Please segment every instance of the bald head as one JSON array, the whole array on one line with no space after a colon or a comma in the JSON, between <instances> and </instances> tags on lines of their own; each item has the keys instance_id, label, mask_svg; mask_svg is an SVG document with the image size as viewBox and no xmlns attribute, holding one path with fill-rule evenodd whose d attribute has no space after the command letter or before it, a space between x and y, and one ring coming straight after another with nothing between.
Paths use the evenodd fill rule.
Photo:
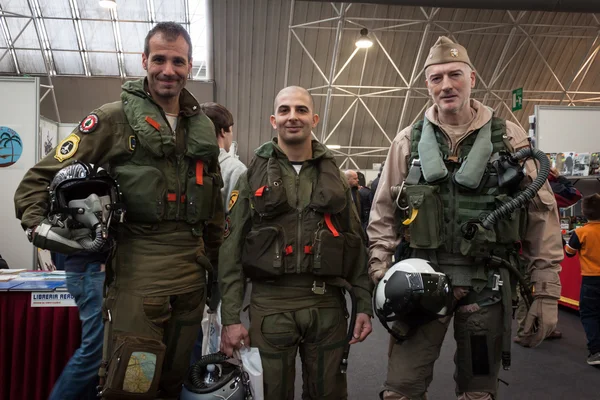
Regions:
<instances>
[{"instance_id":1,"label":"bald head","mask_svg":"<svg viewBox=\"0 0 600 400\"><path fill-rule=\"evenodd\" d=\"M359 185L358 175L356 171L352 170L346 170L345 173L346 179L347 177L348 184L351 188L354 187L358 187Z\"/></svg>"},{"instance_id":2,"label":"bald head","mask_svg":"<svg viewBox=\"0 0 600 400\"><path fill-rule=\"evenodd\" d=\"M276 113L281 98L288 95L300 95L308 97L308 105L313 113L314 111L314 100L312 96L308 90L302 87L298 86L288 86L290 87L283 88L277 95L274 102L274 109Z\"/></svg>"}]
</instances>

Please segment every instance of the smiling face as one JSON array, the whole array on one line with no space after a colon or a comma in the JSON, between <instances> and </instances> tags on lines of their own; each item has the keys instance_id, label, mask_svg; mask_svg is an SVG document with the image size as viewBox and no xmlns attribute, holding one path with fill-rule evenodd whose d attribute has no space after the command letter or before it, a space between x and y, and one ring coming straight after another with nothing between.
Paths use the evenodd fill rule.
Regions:
<instances>
[{"instance_id":1,"label":"smiling face","mask_svg":"<svg viewBox=\"0 0 600 400\"><path fill-rule=\"evenodd\" d=\"M475 72L466 64L462 62L447 63L432 65L426 68L426 84L428 91L439 110L442 115L454 115L459 114L469 107L471 90L475 84Z\"/></svg>"},{"instance_id":2,"label":"smiling face","mask_svg":"<svg viewBox=\"0 0 600 400\"><path fill-rule=\"evenodd\" d=\"M277 130L278 134L278 140L288 145L294 145L303 144L311 141L311 131L317 124L319 120L319 116L313 112L314 105L311 96L304 88L296 87L289 87L282 90L277 96L275 102L275 114L270 117L270 121L273 128Z\"/></svg>"},{"instance_id":3,"label":"smiling face","mask_svg":"<svg viewBox=\"0 0 600 400\"><path fill-rule=\"evenodd\" d=\"M148 87L153 98L157 100L168 100L174 98L178 98L187 81L188 74L190 73L192 66L192 60L188 58L189 50L189 46L184 37L180 35L174 40L167 40L161 31L150 38L148 54L142 54L142 60L143 68L147 71Z\"/></svg>"}]
</instances>

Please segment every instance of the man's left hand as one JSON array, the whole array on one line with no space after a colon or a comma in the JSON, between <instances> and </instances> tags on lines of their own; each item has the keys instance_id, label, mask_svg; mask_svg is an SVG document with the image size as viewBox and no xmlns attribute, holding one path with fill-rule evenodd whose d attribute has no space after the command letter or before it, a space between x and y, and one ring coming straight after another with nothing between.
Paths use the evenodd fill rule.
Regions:
<instances>
[{"instance_id":1,"label":"man's left hand","mask_svg":"<svg viewBox=\"0 0 600 400\"><path fill-rule=\"evenodd\" d=\"M515 342L525 347L536 347L555 330L558 319L558 304L557 299L546 297L537 297L534 300L527 314L524 326L524 333L518 337Z\"/></svg>"},{"instance_id":2,"label":"man's left hand","mask_svg":"<svg viewBox=\"0 0 600 400\"><path fill-rule=\"evenodd\" d=\"M356 343L361 342L372 332L371 317L364 313L358 313L357 315L356 322L354 327L353 338L349 343L351 345Z\"/></svg>"}]
</instances>

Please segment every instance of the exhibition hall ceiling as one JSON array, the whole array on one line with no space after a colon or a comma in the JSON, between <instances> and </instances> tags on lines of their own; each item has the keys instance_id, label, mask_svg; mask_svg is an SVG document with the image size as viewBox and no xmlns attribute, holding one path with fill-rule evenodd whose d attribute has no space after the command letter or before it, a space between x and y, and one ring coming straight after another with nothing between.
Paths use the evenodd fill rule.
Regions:
<instances>
[{"instance_id":1,"label":"exhibition hall ceiling","mask_svg":"<svg viewBox=\"0 0 600 400\"><path fill-rule=\"evenodd\" d=\"M190 32L194 46L193 55L195 62L193 77L202 78L205 71L206 51L206 25L205 0L120 0L115 10L102 8L97 0L1 0L0 5L0 73L18 75L26 74L96 76L134 77L146 75L141 66L140 56L146 32L158 21L175 21L184 25Z\"/></svg>"},{"instance_id":2,"label":"exhibition hall ceiling","mask_svg":"<svg viewBox=\"0 0 600 400\"><path fill-rule=\"evenodd\" d=\"M278 0L219 0L214 3L214 29L216 97L234 111L242 159L251 159L253 149L273 134L267 118L272 112L272 101L277 91L285 85L300 85L311 89L321 121L314 131L315 137L333 148L343 167L368 168L385 158L391 141L400 130L422 116L426 108L431 104L422 69L430 48L441 35L448 36L466 48L477 71L476 85L471 96L495 110L496 114L529 129L528 118L539 104L553 105L600 106L599 14L583 13L426 7L330 2ZM355 43L365 27L373 44L371 48L356 48ZM513 109L513 98L520 101L521 109ZM512 94L522 88L522 96Z\"/></svg>"}]
</instances>

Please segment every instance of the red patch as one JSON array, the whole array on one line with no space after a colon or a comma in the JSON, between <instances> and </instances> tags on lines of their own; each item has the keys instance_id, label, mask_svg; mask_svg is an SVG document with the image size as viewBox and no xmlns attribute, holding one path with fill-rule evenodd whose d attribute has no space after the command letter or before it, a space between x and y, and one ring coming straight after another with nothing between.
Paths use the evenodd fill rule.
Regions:
<instances>
[{"instance_id":1,"label":"red patch","mask_svg":"<svg viewBox=\"0 0 600 400\"><path fill-rule=\"evenodd\" d=\"M160 124L149 116L146 116L145 121L157 130L160 130Z\"/></svg>"}]
</instances>

